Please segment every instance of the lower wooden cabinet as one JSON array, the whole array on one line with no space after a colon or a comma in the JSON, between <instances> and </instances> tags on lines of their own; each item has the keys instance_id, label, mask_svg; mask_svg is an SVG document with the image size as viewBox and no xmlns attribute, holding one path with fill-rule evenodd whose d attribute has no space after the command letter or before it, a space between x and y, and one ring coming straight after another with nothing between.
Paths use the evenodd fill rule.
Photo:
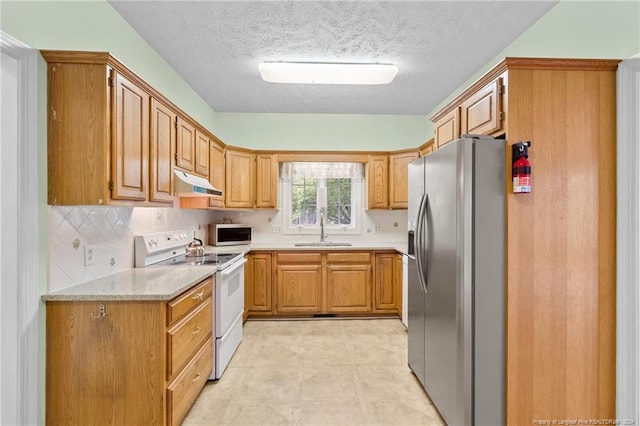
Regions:
<instances>
[{"instance_id":1,"label":"lower wooden cabinet","mask_svg":"<svg viewBox=\"0 0 640 426\"><path fill-rule=\"evenodd\" d=\"M181 422L209 377L214 363L212 349L212 279L209 278L171 301L48 301L46 307L46 425L92 424L113 425L138 424L173 425Z\"/></svg>"},{"instance_id":2,"label":"lower wooden cabinet","mask_svg":"<svg viewBox=\"0 0 640 426\"><path fill-rule=\"evenodd\" d=\"M272 253L251 253L247 258L247 262L245 266L245 320L249 315L254 316L268 316L273 315L273 309L272 266Z\"/></svg>"},{"instance_id":3,"label":"lower wooden cabinet","mask_svg":"<svg viewBox=\"0 0 640 426\"><path fill-rule=\"evenodd\" d=\"M402 279L402 266L401 255L395 252L357 251L346 250L334 251L313 251L251 252L245 267L245 319L249 317L280 316L308 316L316 314L359 315L387 315L392 314L401 315L402 309L401 285Z\"/></svg>"}]
</instances>

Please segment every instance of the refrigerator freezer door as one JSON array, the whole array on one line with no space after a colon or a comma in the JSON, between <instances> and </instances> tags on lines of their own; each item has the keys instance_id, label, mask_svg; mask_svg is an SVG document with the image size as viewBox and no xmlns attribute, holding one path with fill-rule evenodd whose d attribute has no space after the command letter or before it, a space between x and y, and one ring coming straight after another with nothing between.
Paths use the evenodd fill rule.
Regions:
<instances>
[{"instance_id":1,"label":"refrigerator freezer door","mask_svg":"<svg viewBox=\"0 0 640 426\"><path fill-rule=\"evenodd\" d=\"M428 266L427 274L428 288L425 301L425 389L448 425L463 425L464 408L458 395L460 376L465 373L461 370L461 325L459 321L462 295L460 291L458 266L461 262L458 250L458 223L460 203L459 193L461 164L458 155L462 145L456 141L429 155L426 167L425 190L429 200L426 211L425 233Z\"/></svg>"},{"instance_id":2,"label":"refrigerator freezer door","mask_svg":"<svg viewBox=\"0 0 640 426\"><path fill-rule=\"evenodd\" d=\"M408 274L408 365L419 380L423 387L425 387L425 318L424 314L425 294L419 280L417 265L415 258L408 256L407 264Z\"/></svg>"}]
</instances>

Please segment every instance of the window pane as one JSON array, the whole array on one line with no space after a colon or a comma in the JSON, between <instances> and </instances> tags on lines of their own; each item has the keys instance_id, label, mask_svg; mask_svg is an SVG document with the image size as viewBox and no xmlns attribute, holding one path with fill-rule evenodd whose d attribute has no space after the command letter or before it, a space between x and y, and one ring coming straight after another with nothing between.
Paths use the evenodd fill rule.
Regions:
<instances>
[{"instance_id":1,"label":"window pane","mask_svg":"<svg viewBox=\"0 0 640 426\"><path fill-rule=\"evenodd\" d=\"M307 225L316 223L316 202L317 182L317 178L303 178L298 177L292 179L291 185L292 207L291 223L295 225Z\"/></svg>"},{"instance_id":2,"label":"window pane","mask_svg":"<svg viewBox=\"0 0 640 426\"><path fill-rule=\"evenodd\" d=\"M351 179L347 178L329 178L326 180L327 192L327 220L329 224L340 225L347 225L351 224Z\"/></svg>"}]
</instances>

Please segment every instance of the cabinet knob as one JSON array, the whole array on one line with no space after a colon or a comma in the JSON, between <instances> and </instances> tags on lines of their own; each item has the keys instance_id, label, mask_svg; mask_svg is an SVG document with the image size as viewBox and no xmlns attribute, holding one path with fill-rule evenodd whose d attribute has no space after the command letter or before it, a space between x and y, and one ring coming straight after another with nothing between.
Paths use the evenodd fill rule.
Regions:
<instances>
[{"instance_id":1,"label":"cabinet knob","mask_svg":"<svg viewBox=\"0 0 640 426\"><path fill-rule=\"evenodd\" d=\"M199 333L200 331L200 327L198 326L193 332L192 330L192 335L195 335Z\"/></svg>"},{"instance_id":2,"label":"cabinet knob","mask_svg":"<svg viewBox=\"0 0 640 426\"><path fill-rule=\"evenodd\" d=\"M201 292L193 296L192 297L193 300L198 300L198 298L201 302L203 299L204 290L201 290Z\"/></svg>"},{"instance_id":3,"label":"cabinet knob","mask_svg":"<svg viewBox=\"0 0 640 426\"><path fill-rule=\"evenodd\" d=\"M193 380L192 378L192 383L193 383L197 382L200 378L201 374L199 373L198 372L196 376Z\"/></svg>"}]
</instances>

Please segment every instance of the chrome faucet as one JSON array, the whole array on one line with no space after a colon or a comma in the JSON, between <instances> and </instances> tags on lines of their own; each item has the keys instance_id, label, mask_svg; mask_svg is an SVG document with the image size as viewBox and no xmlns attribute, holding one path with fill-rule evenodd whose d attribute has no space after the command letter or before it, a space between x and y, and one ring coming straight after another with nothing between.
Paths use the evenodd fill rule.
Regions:
<instances>
[{"instance_id":1,"label":"chrome faucet","mask_svg":"<svg viewBox=\"0 0 640 426\"><path fill-rule=\"evenodd\" d=\"M324 208L320 208L320 243L324 243L325 241L324 222Z\"/></svg>"}]
</instances>

